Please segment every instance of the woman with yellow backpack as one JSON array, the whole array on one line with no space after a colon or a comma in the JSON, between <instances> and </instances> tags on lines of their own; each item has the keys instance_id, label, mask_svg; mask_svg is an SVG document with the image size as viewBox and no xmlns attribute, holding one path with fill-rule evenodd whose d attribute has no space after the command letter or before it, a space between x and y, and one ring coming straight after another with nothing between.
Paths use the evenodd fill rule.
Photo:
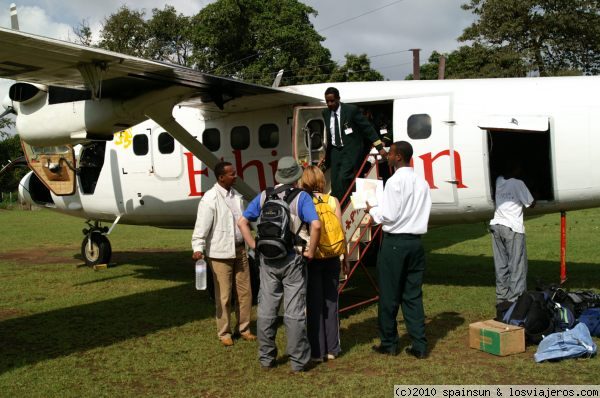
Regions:
<instances>
[{"instance_id":1,"label":"woman with yellow backpack","mask_svg":"<svg viewBox=\"0 0 600 398\"><path fill-rule=\"evenodd\" d=\"M312 360L318 362L335 359L341 352L339 333L338 300L338 293L340 266L346 276L348 272L347 244L342 226L341 213L341 207L337 198L323 193L325 184L325 178L322 171L317 166L309 166L304 170L301 180L301 187L311 195L321 222L321 234L314 259L307 265L307 327L308 337L311 347L311 354ZM339 261L342 254L344 259Z\"/></svg>"}]
</instances>

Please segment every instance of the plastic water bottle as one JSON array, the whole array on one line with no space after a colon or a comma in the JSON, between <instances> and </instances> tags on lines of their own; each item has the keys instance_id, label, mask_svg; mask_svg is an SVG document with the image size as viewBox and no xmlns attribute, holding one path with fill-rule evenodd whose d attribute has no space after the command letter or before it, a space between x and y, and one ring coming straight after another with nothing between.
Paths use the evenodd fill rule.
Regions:
<instances>
[{"instance_id":1,"label":"plastic water bottle","mask_svg":"<svg viewBox=\"0 0 600 398\"><path fill-rule=\"evenodd\" d=\"M197 290L205 290L207 285L207 274L206 276L207 268L207 264L204 259L196 260L195 269L195 284Z\"/></svg>"}]
</instances>

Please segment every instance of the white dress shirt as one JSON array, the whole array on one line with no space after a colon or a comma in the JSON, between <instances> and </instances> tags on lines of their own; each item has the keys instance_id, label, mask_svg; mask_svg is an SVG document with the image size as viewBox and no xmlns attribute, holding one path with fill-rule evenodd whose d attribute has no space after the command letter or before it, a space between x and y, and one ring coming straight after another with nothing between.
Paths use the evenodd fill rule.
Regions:
<instances>
[{"instance_id":1,"label":"white dress shirt","mask_svg":"<svg viewBox=\"0 0 600 398\"><path fill-rule=\"evenodd\" d=\"M335 111L331 111L330 124L331 143L334 145L339 146L343 146L343 132L341 122L341 103ZM336 143L335 138L335 119L337 116L339 129L340 139L341 143Z\"/></svg>"},{"instance_id":2,"label":"white dress shirt","mask_svg":"<svg viewBox=\"0 0 600 398\"><path fill-rule=\"evenodd\" d=\"M490 226L499 224L507 227L518 233L525 233L525 229L523 221L523 207L529 207L533 202L533 198L523 181L515 178L504 179L501 175L496 181L496 186L495 201L496 207L494 217L490 222Z\"/></svg>"},{"instance_id":3,"label":"white dress shirt","mask_svg":"<svg viewBox=\"0 0 600 398\"><path fill-rule=\"evenodd\" d=\"M381 224L384 232L395 234L410 234L421 235L426 233L431 209L431 197L428 183L420 176L415 174L411 167L401 167L389 178L382 193L378 194L378 206L371 208L370 213L376 223Z\"/></svg>"}]
</instances>

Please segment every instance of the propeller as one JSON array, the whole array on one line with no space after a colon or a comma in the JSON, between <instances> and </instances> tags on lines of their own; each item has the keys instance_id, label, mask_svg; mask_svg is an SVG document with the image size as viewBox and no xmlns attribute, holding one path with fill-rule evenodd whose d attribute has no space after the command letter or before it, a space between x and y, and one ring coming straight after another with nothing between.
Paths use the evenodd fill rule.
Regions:
<instances>
[{"instance_id":1,"label":"propeller","mask_svg":"<svg viewBox=\"0 0 600 398\"><path fill-rule=\"evenodd\" d=\"M0 115L0 119L6 116L11 113L16 115L17 113L13 106L12 100L11 99L8 94L4 97L4 98L1 104L4 109L5 109L3 113Z\"/></svg>"},{"instance_id":2,"label":"propeller","mask_svg":"<svg viewBox=\"0 0 600 398\"><path fill-rule=\"evenodd\" d=\"M17 8L15 3L12 3L10 6L11 22L11 28L14 30L20 30L19 27L17 12Z\"/></svg>"}]
</instances>

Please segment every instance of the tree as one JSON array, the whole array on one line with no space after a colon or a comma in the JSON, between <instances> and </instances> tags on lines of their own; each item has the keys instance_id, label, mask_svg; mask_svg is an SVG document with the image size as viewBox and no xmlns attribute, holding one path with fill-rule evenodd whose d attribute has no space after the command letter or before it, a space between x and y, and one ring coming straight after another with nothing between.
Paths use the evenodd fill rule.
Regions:
<instances>
[{"instance_id":1,"label":"tree","mask_svg":"<svg viewBox=\"0 0 600 398\"><path fill-rule=\"evenodd\" d=\"M11 119L7 118L0 118L0 139L4 139L9 137L10 136L7 130L14 126L14 122Z\"/></svg>"},{"instance_id":2,"label":"tree","mask_svg":"<svg viewBox=\"0 0 600 398\"><path fill-rule=\"evenodd\" d=\"M92 46L92 32L88 20L84 19L85 20L80 21L78 25L72 28L73 33L75 36L74 42L83 45L88 46Z\"/></svg>"},{"instance_id":3,"label":"tree","mask_svg":"<svg viewBox=\"0 0 600 398\"><path fill-rule=\"evenodd\" d=\"M353 54L346 54L345 57L346 61L344 65L336 69L331 76L330 80L336 82L370 81L379 81L384 80L383 75L377 71L372 69L370 65L370 61L366 54L357 55Z\"/></svg>"},{"instance_id":4,"label":"tree","mask_svg":"<svg viewBox=\"0 0 600 398\"><path fill-rule=\"evenodd\" d=\"M264 84L271 84L278 70L286 70L283 81L287 84L309 83L324 80L322 76L329 76L336 66L331 60L331 53L320 43L325 39L317 33L310 21L309 16L318 14L314 9L296 0L218 0L200 11L194 18L194 57L198 70L237 78Z\"/></svg>"},{"instance_id":5,"label":"tree","mask_svg":"<svg viewBox=\"0 0 600 398\"><path fill-rule=\"evenodd\" d=\"M145 12L133 10L126 6L122 6L117 13L111 15L105 19L100 35L100 39L99 46L105 49L130 55L141 57L145 57L147 53L149 39L147 23L144 18Z\"/></svg>"},{"instance_id":6,"label":"tree","mask_svg":"<svg viewBox=\"0 0 600 398\"><path fill-rule=\"evenodd\" d=\"M177 12L175 8L167 5L162 9L153 9L151 18L145 19L145 12L123 6L104 20L99 46L106 49L155 60L166 61L196 68L204 72L238 79L259 84L271 85L279 69L284 69L283 84L311 83L332 80L334 71L336 81L381 80L383 76L370 68L370 64L366 55L346 55L346 65L339 67L331 59L331 54L322 44L324 38L317 33L310 21L310 16L318 14L314 9L296 0L217 0L192 17L187 17ZM84 23L73 30L81 43L89 43L91 33Z\"/></svg>"},{"instance_id":7,"label":"tree","mask_svg":"<svg viewBox=\"0 0 600 398\"><path fill-rule=\"evenodd\" d=\"M11 161L23 155L20 139L18 135L10 136L6 135L4 139L0 140L0 169ZM23 168L21 169L14 169L5 174L0 177L0 187L2 192L13 192L17 190L20 179L30 170ZM0 119L2 124L7 119Z\"/></svg>"},{"instance_id":8,"label":"tree","mask_svg":"<svg viewBox=\"0 0 600 398\"><path fill-rule=\"evenodd\" d=\"M505 47L494 48L485 46L475 42L472 46L463 46L446 55L445 79L452 79L489 78L512 77L524 77L528 71L525 63L520 56L509 49ZM439 60L442 55L434 50L428 60L429 62L420 67L421 80L433 80L438 78ZM408 80L412 80L412 74L407 77Z\"/></svg>"},{"instance_id":9,"label":"tree","mask_svg":"<svg viewBox=\"0 0 600 398\"><path fill-rule=\"evenodd\" d=\"M155 8L152 10L153 14L152 18L147 21L147 29L148 41L147 56L152 59L164 61L186 66L191 66L192 43L191 39L193 30L193 26L191 22L191 18L177 12L173 6L166 5L163 10Z\"/></svg>"},{"instance_id":10,"label":"tree","mask_svg":"<svg viewBox=\"0 0 600 398\"><path fill-rule=\"evenodd\" d=\"M472 12L479 18L471 26L465 29L459 40L464 41L471 40L483 45L488 45L494 48L506 48L515 53L521 54L531 69L538 69L541 76L563 74L568 71L579 70L586 74L594 74L600 72L600 2L591 0L470 0L461 7Z\"/></svg>"}]
</instances>

